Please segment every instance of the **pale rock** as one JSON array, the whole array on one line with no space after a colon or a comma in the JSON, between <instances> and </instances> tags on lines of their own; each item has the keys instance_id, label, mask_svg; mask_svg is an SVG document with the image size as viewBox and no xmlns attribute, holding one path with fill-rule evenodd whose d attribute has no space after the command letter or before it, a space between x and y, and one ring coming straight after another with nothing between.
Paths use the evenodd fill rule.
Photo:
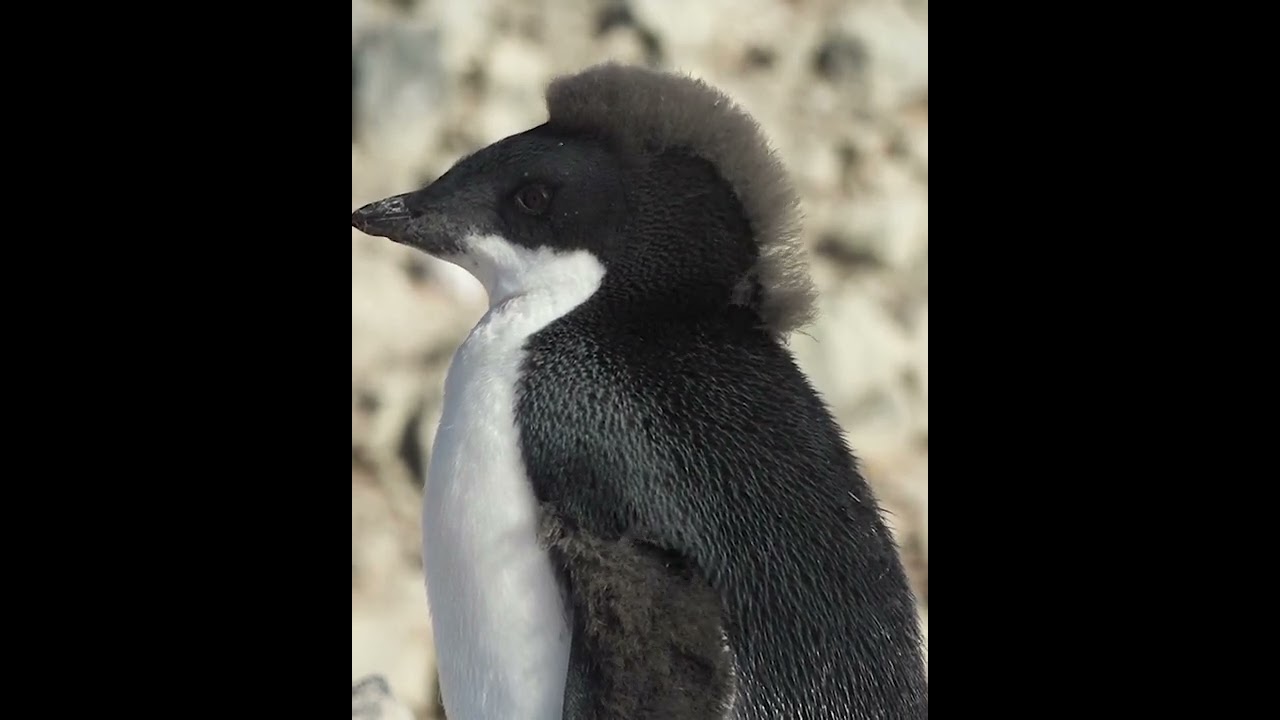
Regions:
<instances>
[{"instance_id":1,"label":"pale rock","mask_svg":"<svg viewBox=\"0 0 1280 720\"><path fill-rule=\"evenodd\" d=\"M444 104L447 90L440 59L439 34L437 30L410 23L374 26L353 40L353 116L357 140L381 164L383 174L394 173L397 178L411 179L414 168L426 160L435 144L437 108Z\"/></svg>"},{"instance_id":2,"label":"pale rock","mask_svg":"<svg viewBox=\"0 0 1280 720\"><path fill-rule=\"evenodd\" d=\"M901 164L885 169L885 177L896 185L884 192L882 197L886 197L883 256L890 267L903 270L916 262L927 249L929 210L927 193L914 187L918 183Z\"/></svg>"},{"instance_id":3,"label":"pale rock","mask_svg":"<svg viewBox=\"0 0 1280 720\"><path fill-rule=\"evenodd\" d=\"M428 681L435 673L433 645L424 581L419 564L410 565L403 550L404 538L417 533L416 528L401 528L404 518L389 506L389 497L366 482L353 482L352 494L353 572L352 607L352 683L371 675L383 676L396 689L402 702L415 710L427 709L433 700L433 685Z\"/></svg>"},{"instance_id":4,"label":"pale rock","mask_svg":"<svg viewBox=\"0 0 1280 720\"><path fill-rule=\"evenodd\" d=\"M545 121L547 117L545 107L528 102L524 92L498 92L494 91L478 108L476 115L471 122L492 142L526 130Z\"/></svg>"},{"instance_id":5,"label":"pale rock","mask_svg":"<svg viewBox=\"0 0 1280 720\"><path fill-rule=\"evenodd\" d=\"M430 619L421 575L406 572L384 587L352 594L352 680L370 674L384 674L399 691L404 702L414 708L424 708L432 701L430 679L436 673Z\"/></svg>"},{"instance_id":6,"label":"pale rock","mask_svg":"<svg viewBox=\"0 0 1280 720\"><path fill-rule=\"evenodd\" d=\"M922 304L918 310L914 326L915 356L915 366L919 379L922 397L927 406L928 394L928 373L929 361L928 308L927 304Z\"/></svg>"},{"instance_id":7,"label":"pale rock","mask_svg":"<svg viewBox=\"0 0 1280 720\"><path fill-rule=\"evenodd\" d=\"M543 29L542 43L538 47L539 52L548 64L552 76L577 71L586 63L602 62L609 59L641 63L645 60L642 44L636 30L629 26L618 26L599 37L598 31L601 14L613 0L555 0L541 5L537 10Z\"/></svg>"},{"instance_id":8,"label":"pale rock","mask_svg":"<svg viewBox=\"0 0 1280 720\"><path fill-rule=\"evenodd\" d=\"M644 64L646 57L646 52L641 37L635 32L629 29L617 29L604 34L600 40L599 49L595 54L603 61L611 61L626 64ZM560 71L571 70L566 67Z\"/></svg>"},{"instance_id":9,"label":"pale rock","mask_svg":"<svg viewBox=\"0 0 1280 720\"><path fill-rule=\"evenodd\" d=\"M412 711L397 700L385 678L379 675L364 677L352 685L352 720L415 720Z\"/></svg>"},{"instance_id":10,"label":"pale rock","mask_svg":"<svg viewBox=\"0 0 1280 720\"><path fill-rule=\"evenodd\" d=\"M918 103L916 107L909 107L902 117L901 130L905 138L909 153L913 161L927 170L928 164L929 135L927 117L927 107L918 107L922 104Z\"/></svg>"},{"instance_id":11,"label":"pale rock","mask_svg":"<svg viewBox=\"0 0 1280 720\"><path fill-rule=\"evenodd\" d=\"M697 50L712 44L727 9L732 13L739 13L750 10L742 6L753 3L735 3L733 7L724 7L722 0L706 0L702 2L679 3L679 11L673 11L672 0L631 0L629 4L637 19L655 32L662 40L668 56L681 59L681 70L689 67L703 54Z\"/></svg>"},{"instance_id":12,"label":"pale rock","mask_svg":"<svg viewBox=\"0 0 1280 720\"><path fill-rule=\"evenodd\" d=\"M433 0L420 3L423 21L439 28L442 37L441 60L447 72L455 78L469 72L492 41L494 33L494 21L499 6L505 4L500 0L469 0L462 2L451 0Z\"/></svg>"},{"instance_id":13,"label":"pale rock","mask_svg":"<svg viewBox=\"0 0 1280 720\"><path fill-rule=\"evenodd\" d=\"M797 158L795 176L797 184L806 186L813 193L830 193L838 190L843 172L842 164L836 149L827 144L811 143L801 151L789 153L789 156Z\"/></svg>"},{"instance_id":14,"label":"pale rock","mask_svg":"<svg viewBox=\"0 0 1280 720\"><path fill-rule=\"evenodd\" d=\"M489 50L488 75L492 92L505 95L524 106L536 108L542 100L545 85L550 78L550 72L546 54L538 47L523 38L505 37L496 41Z\"/></svg>"},{"instance_id":15,"label":"pale rock","mask_svg":"<svg viewBox=\"0 0 1280 720\"><path fill-rule=\"evenodd\" d=\"M848 288L838 291L830 291L820 300L821 314L819 320L808 332L812 340L799 335L791 342L803 367L810 372L815 386L824 394L843 420L856 428L865 444L894 445L911 427L909 401L902 386L902 369L910 363L910 343L903 330L873 297Z\"/></svg>"},{"instance_id":16,"label":"pale rock","mask_svg":"<svg viewBox=\"0 0 1280 720\"><path fill-rule=\"evenodd\" d=\"M456 336L460 323L459 310L435 288L416 289L404 269L405 260L418 251L393 244L384 239L362 236L353 241L352 266L352 356L353 376L374 371L387 360L401 362L426 353L438 343ZM383 245L376 252L365 254L357 249L364 243Z\"/></svg>"},{"instance_id":17,"label":"pale rock","mask_svg":"<svg viewBox=\"0 0 1280 720\"><path fill-rule=\"evenodd\" d=\"M867 50L871 83L870 101L875 110L888 111L911 101L928 91L928 25L910 13L903 4L895 2L865 1L850 3L840 22L841 29L859 40Z\"/></svg>"},{"instance_id":18,"label":"pale rock","mask_svg":"<svg viewBox=\"0 0 1280 720\"><path fill-rule=\"evenodd\" d=\"M835 237L848 245L850 250L868 254L890 268L903 271L920 260L928 245L928 195L918 189L917 180L900 164L881 159L876 165L874 185L865 187L851 199L834 207L831 219Z\"/></svg>"}]
</instances>

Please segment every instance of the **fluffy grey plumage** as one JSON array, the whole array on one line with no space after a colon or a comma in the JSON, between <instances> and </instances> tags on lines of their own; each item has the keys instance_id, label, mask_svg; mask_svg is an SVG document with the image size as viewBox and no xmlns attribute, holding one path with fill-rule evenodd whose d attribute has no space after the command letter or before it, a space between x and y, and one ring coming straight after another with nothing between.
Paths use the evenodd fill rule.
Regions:
<instances>
[{"instance_id":1,"label":"fluffy grey plumage","mask_svg":"<svg viewBox=\"0 0 1280 720\"><path fill-rule=\"evenodd\" d=\"M565 694L565 718L648 720L727 717L735 692L731 652L724 637L719 599L713 587L682 559L633 537L608 539L565 524L554 507L546 507L542 517L540 538L564 574L563 581L570 590L565 602L576 616L571 665L583 671L570 673Z\"/></svg>"},{"instance_id":2,"label":"fluffy grey plumage","mask_svg":"<svg viewBox=\"0 0 1280 720\"><path fill-rule=\"evenodd\" d=\"M598 133L623 146L654 152L679 147L712 163L732 189L745 210L761 255L751 278L744 278L745 288L757 281L763 294L760 313L768 329L781 336L812 321L815 293L799 238L802 223L797 195L786 171L753 118L722 93L697 78L607 62L554 80L547 89L546 99L551 121L562 127Z\"/></svg>"}]
</instances>

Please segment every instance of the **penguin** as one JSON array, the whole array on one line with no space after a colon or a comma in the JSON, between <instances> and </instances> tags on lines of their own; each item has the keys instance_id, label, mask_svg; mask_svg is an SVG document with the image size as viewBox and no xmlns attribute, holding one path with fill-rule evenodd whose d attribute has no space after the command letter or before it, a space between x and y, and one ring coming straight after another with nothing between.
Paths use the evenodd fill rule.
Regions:
<instances>
[{"instance_id":1,"label":"penguin","mask_svg":"<svg viewBox=\"0 0 1280 720\"><path fill-rule=\"evenodd\" d=\"M411 247L469 271L487 291L490 306L457 350L445 379L443 410L428 465L423 502L424 567L444 705L450 720L911 720L927 717L927 681L916 605L894 540L840 425L789 351L789 335L813 319L815 294L803 254L798 194L756 120L720 90L690 75L608 62L554 78L545 91L547 120L466 156L425 187L360 207L351 217L356 229Z\"/></svg>"}]
</instances>

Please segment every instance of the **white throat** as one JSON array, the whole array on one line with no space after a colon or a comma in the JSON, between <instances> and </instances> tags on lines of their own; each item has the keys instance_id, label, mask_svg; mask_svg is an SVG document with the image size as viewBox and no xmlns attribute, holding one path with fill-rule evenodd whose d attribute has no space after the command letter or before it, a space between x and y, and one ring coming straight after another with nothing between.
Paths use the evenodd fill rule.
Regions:
<instances>
[{"instance_id":1,"label":"white throat","mask_svg":"<svg viewBox=\"0 0 1280 720\"><path fill-rule=\"evenodd\" d=\"M488 296L491 309L516 297L534 293L547 294L548 308L559 311L557 318L585 300L598 289L604 270L596 258L586 251L562 252L548 248L530 249L511 243L498 235L474 235L462 242L467 254L448 259L453 263L466 270L482 284Z\"/></svg>"},{"instance_id":2,"label":"white throat","mask_svg":"<svg viewBox=\"0 0 1280 720\"><path fill-rule=\"evenodd\" d=\"M560 719L570 640L567 612L548 557L537 543L538 509L522 460L514 408L515 390L528 337L586 301L600 286L605 270L590 253L524 249L494 235L467 238L467 256L450 260L473 274L489 293L490 309L456 352L446 380L443 411L430 459L423 506L424 563L445 708L451 720Z\"/></svg>"}]
</instances>

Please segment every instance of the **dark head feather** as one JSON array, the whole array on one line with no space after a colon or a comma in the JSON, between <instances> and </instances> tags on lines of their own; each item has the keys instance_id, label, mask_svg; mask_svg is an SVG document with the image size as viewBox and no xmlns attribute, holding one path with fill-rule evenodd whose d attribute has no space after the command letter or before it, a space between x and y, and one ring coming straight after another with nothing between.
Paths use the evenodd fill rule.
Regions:
<instances>
[{"instance_id":1,"label":"dark head feather","mask_svg":"<svg viewBox=\"0 0 1280 720\"><path fill-rule=\"evenodd\" d=\"M551 124L564 129L596 133L620 145L648 154L678 147L713 164L745 210L758 248L759 260L753 273L762 290L761 315L769 329L780 335L807 324L813 318L815 293L799 237L801 228L798 196L786 171L753 118L721 92L695 77L606 62L575 74L558 77L547 87L546 98Z\"/></svg>"}]
</instances>

